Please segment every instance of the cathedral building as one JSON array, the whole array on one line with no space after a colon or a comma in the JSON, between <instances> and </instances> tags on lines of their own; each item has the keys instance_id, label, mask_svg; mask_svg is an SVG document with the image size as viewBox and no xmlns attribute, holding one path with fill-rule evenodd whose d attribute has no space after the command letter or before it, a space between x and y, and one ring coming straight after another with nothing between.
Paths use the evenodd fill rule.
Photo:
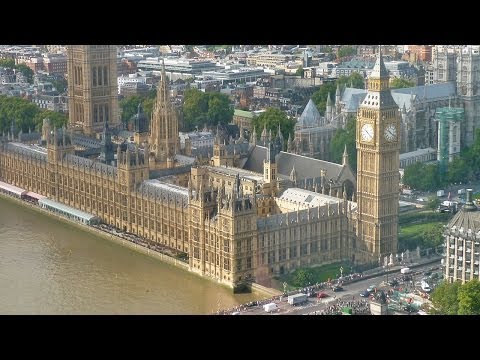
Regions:
<instances>
[{"instance_id":1,"label":"cathedral building","mask_svg":"<svg viewBox=\"0 0 480 360\"><path fill-rule=\"evenodd\" d=\"M378 262L377 257L396 252L398 220L399 111L390 94L384 63L380 55L372 73L367 96L359 111L357 125L358 173L356 179L348 163L348 153L344 153L342 165L282 151L283 138L279 132L275 138L270 132L263 144L249 143L241 135L237 140L216 141L210 164L200 165L194 162L178 164L178 124L168 96L166 76L162 76L150 125L147 130L139 107L136 132L149 135L137 138L144 144L133 142L112 142L115 122L106 121L104 105L101 127L84 117L82 122L71 121L69 129L55 129L45 122L44 141L34 144L22 142L14 131L0 141L0 181L50 199L49 208L54 209L57 203L59 214L67 206L97 218L102 222L144 238L153 244L161 244L188 254L189 270L235 289L256 282L268 285L272 277L302 267L349 260L355 263ZM84 97L84 109L98 103L94 97ZM78 65L74 62L76 75L85 75L85 64ZM86 133L80 138L75 130L79 123ZM96 134L96 139L88 140L87 133Z\"/></svg>"}]
</instances>

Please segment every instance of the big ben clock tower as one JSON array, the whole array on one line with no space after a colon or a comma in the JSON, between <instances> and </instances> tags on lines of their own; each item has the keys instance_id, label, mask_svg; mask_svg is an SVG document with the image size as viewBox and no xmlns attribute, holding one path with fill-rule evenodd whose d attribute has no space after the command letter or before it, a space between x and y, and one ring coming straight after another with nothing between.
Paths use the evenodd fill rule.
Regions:
<instances>
[{"instance_id":1,"label":"big ben clock tower","mask_svg":"<svg viewBox=\"0 0 480 360\"><path fill-rule=\"evenodd\" d=\"M378 262L380 258L397 252L398 234L399 180L400 116L398 107L392 97L389 87L389 77L380 52L368 81L368 92L358 111L357 118L356 140L357 154L357 197L358 213L357 236L360 252L356 260L362 262Z\"/></svg>"}]
</instances>

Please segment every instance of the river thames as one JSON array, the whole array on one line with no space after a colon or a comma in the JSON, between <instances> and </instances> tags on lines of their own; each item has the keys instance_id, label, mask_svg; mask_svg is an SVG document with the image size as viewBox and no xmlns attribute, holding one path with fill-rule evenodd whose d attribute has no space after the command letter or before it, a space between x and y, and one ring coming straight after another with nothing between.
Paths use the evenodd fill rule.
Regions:
<instances>
[{"instance_id":1,"label":"river thames","mask_svg":"<svg viewBox=\"0 0 480 360\"><path fill-rule=\"evenodd\" d=\"M0 314L211 314L221 308L229 308L238 304L263 298L262 294L233 294L232 290L173 266L109 241L78 228L19 205L0 197Z\"/></svg>"}]
</instances>

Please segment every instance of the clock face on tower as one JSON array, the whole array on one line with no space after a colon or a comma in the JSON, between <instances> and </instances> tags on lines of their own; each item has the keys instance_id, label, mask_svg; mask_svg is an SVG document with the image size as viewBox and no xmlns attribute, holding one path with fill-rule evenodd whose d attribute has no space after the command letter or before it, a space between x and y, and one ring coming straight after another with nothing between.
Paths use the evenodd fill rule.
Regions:
<instances>
[{"instance_id":1,"label":"clock face on tower","mask_svg":"<svg viewBox=\"0 0 480 360\"><path fill-rule=\"evenodd\" d=\"M369 123L367 123L363 125L361 129L361 140L364 141L370 141L372 140L374 136L374 132L373 125Z\"/></svg>"},{"instance_id":2,"label":"clock face on tower","mask_svg":"<svg viewBox=\"0 0 480 360\"><path fill-rule=\"evenodd\" d=\"M394 124L390 124L385 127L384 135L386 140L388 141L392 141L396 140L397 136L397 132L396 128Z\"/></svg>"}]
</instances>

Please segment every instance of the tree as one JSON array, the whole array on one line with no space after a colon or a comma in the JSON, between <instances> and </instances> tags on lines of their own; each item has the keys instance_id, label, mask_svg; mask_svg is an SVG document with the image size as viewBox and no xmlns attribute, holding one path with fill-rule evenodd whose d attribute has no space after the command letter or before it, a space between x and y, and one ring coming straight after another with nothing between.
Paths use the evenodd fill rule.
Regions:
<instances>
[{"instance_id":1,"label":"tree","mask_svg":"<svg viewBox=\"0 0 480 360\"><path fill-rule=\"evenodd\" d=\"M439 177L438 164L431 164L419 163L417 162L406 167L404 173L403 179L403 183L414 189L425 191L430 191L439 188L443 183L442 179Z\"/></svg>"},{"instance_id":2,"label":"tree","mask_svg":"<svg viewBox=\"0 0 480 360\"><path fill-rule=\"evenodd\" d=\"M474 279L467 282L460 287L458 291L458 315L480 315L480 283L478 279Z\"/></svg>"},{"instance_id":3,"label":"tree","mask_svg":"<svg viewBox=\"0 0 480 360\"><path fill-rule=\"evenodd\" d=\"M33 70L24 64L19 64L17 65L16 66L17 70L21 72L25 77L27 79L28 83L32 84L33 82L33 77L34 73Z\"/></svg>"},{"instance_id":4,"label":"tree","mask_svg":"<svg viewBox=\"0 0 480 360\"><path fill-rule=\"evenodd\" d=\"M342 58L342 57L355 55L357 51L356 50L354 47L350 46L343 46L338 50L337 54L337 58Z\"/></svg>"},{"instance_id":5,"label":"tree","mask_svg":"<svg viewBox=\"0 0 480 360\"><path fill-rule=\"evenodd\" d=\"M465 182L474 178L474 171L472 162L468 161L468 156L464 158L456 156L453 161L448 164L448 168L446 176L449 183L454 183Z\"/></svg>"},{"instance_id":6,"label":"tree","mask_svg":"<svg viewBox=\"0 0 480 360\"><path fill-rule=\"evenodd\" d=\"M423 248L431 248L436 247L440 245L444 242L443 235L443 231L442 227L438 226L434 226L425 231L422 233L423 243Z\"/></svg>"},{"instance_id":7,"label":"tree","mask_svg":"<svg viewBox=\"0 0 480 360\"><path fill-rule=\"evenodd\" d=\"M461 284L459 282L449 283L445 281L438 286L434 290L431 295L431 300L435 310L433 311L437 314L450 315L456 315L459 309L458 296L459 289Z\"/></svg>"},{"instance_id":8,"label":"tree","mask_svg":"<svg viewBox=\"0 0 480 360\"><path fill-rule=\"evenodd\" d=\"M352 72L348 77L346 76L341 76L337 79L336 84L340 86L340 88L347 86L360 89L364 89L365 87L365 82L363 77L360 73L356 72Z\"/></svg>"},{"instance_id":9,"label":"tree","mask_svg":"<svg viewBox=\"0 0 480 360\"><path fill-rule=\"evenodd\" d=\"M30 130L41 130L43 119L48 118L52 121L52 126L59 128L65 125L68 120L66 114L47 110L40 109L38 106L25 99L14 97L8 97L4 95L0 95L0 133L5 132L9 132L10 130L12 119L14 122L18 133L21 129L24 133Z\"/></svg>"},{"instance_id":10,"label":"tree","mask_svg":"<svg viewBox=\"0 0 480 360\"><path fill-rule=\"evenodd\" d=\"M278 130L278 123L280 126L283 138L286 140L288 139L289 133L293 137L295 121L289 118L284 111L276 108L267 108L265 112L261 113L259 116L252 118L252 126L257 130L257 136L260 136L265 126L267 131L272 130L272 134L277 134ZM286 146L287 141L284 142Z\"/></svg>"},{"instance_id":11,"label":"tree","mask_svg":"<svg viewBox=\"0 0 480 360\"><path fill-rule=\"evenodd\" d=\"M0 67L13 68L11 69L15 68L15 60L13 59L0 59Z\"/></svg>"},{"instance_id":12,"label":"tree","mask_svg":"<svg viewBox=\"0 0 480 360\"><path fill-rule=\"evenodd\" d=\"M303 66L300 66L296 71L296 76L301 76L302 79L304 76L304 71Z\"/></svg>"},{"instance_id":13,"label":"tree","mask_svg":"<svg viewBox=\"0 0 480 360\"><path fill-rule=\"evenodd\" d=\"M189 131L195 129L195 127L202 127L206 123L212 126L219 124L227 124L232 120L234 111L228 96L220 93L205 93L196 89L187 89L184 94L184 102L183 106L184 124L185 130Z\"/></svg>"},{"instance_id":14,"label":"tree","mask_svg":"<svg viewBox=\"0 0 480 360\"><path fill-rule=\"evenodd\" d=\"M330 143L330 151L333 161L337 163L341 163L344 150L346 145L349 158L349 164L353 171L356 172L357 164L356 136L356 115L351 115L347 120L347 124L345 129L341 128L337 130Z\"/></svg>"},{"instance_id":15,"label":"tree","mask_svg":"<svg viewBox=\"0 0 480 360\"><path fill-rule=\"evenodd\" d=\"M131 95L131 96L126 97L120 101L120 106L122 110L121 118L122 122L126 124L137 112L139 103L143 100L140 96L135 95Z\"/></svg>"},{"instance_id":16,"label":"tree","mask_svg":"<svg viewBox=\"0 0 480 360\"><path fill-rule=\"evenodd\" d=\"M440 204L440 199L436 196L430 196L427 201L426 208L430 210L435 210Z\"/></svg>"},{"instance_id":17,"label":"tree","mask_svg":"<svg viewBox=\"0 0 480 360\"><path fill-rule=\"evenodd\" d=\"M390 81L390 88L394 89L397 88L404 88L413 87L415 86L415 82L411 80L409 80L405 78L395 78Z\"/></svg>"},{"instance_id":18,"label":"tree","mask_svg":"<svg viewBox=\"0 0 480 360\"><path fill-rule=\"evenodd\" d=\"M208 124L212 126L219 124L224 125L232 121L234 110L227 95L219 93L207 93L208 99L208 109L207 114Z\"/></svg>"},{"instance_id":19,"label":"tree","mask_svg":"<svg viewBox=\"0 0 480 360\"><path fill-rule=\"evenodd\" d=\"M41 131L43 124L43 119L48 118L50 121L51 127L62 128L63 126L67 126L68 120L67 114L49 110L45 110L40 112L35 116L35 129L39 131Z\"/></svg>"},{"instance_id":20,"label":"tree","mask_svg":"<svg viewBox=\"0 0 480 360\"><path fill-rule=\"evenodd\" d=\"M325 115L326 105L327 100L329 93L333 102L335 98L336 86L336 82L328 82L321 85L319 89L312 94L311 98L318 110L321 115Z\"/></svg>"},{"instance_id":21,"label":"tree","mask_svg":"<svg viewBox=\"0 0 480 360\"><path fill-rule=\"evenodd\" d=\"M314 283L315 282L314 275L312 270L308 268L304 268L306 269L297 269L294 274L293 276L293 280L292 282L294 286L300 287L304 287Z\"/></svg>"}]
</instances>

